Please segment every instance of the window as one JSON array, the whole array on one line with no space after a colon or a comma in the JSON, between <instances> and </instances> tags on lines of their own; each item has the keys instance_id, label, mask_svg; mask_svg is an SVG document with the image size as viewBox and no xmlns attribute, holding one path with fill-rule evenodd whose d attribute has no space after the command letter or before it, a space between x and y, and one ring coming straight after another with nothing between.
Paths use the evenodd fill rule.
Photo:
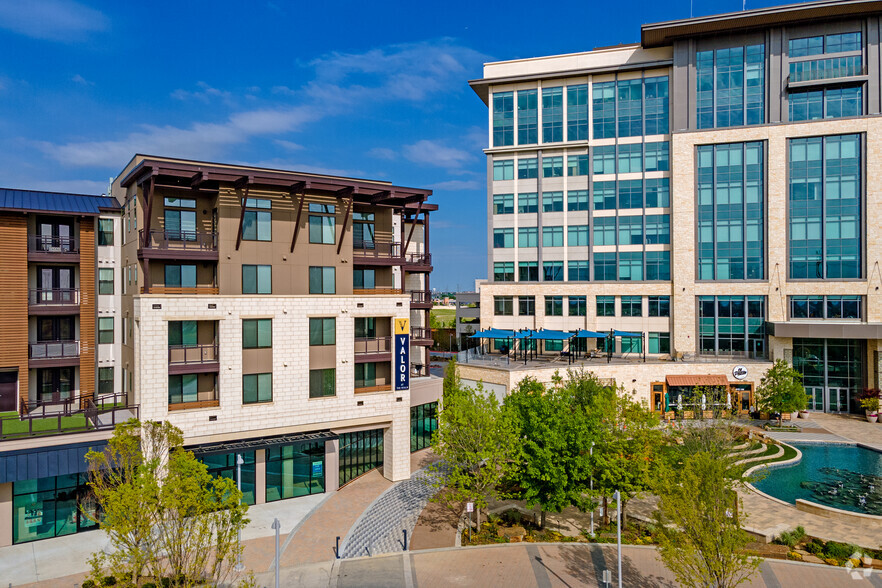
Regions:
<instances>
[{"instance_id":1,"label":"window","mask_svg":"<svg viewBox=\"0 0 882 588\"><path fill-rule=\"evenodd\" d=\"M544 281L563 281L563 261L550 261L548 262L543 262L543 277Z\"/></svg>"},{"instance_id":2,"label":"window","mask_svg":"<svg viewBox=\"0 0 882 588\"><path fill-rule=\"evenodd\" d=\"M789 159L789 271L791 279L850 279L862 277L861 230L862 225L861 148L859 135L841 135L790 140Z\"/></svg>"},{"instance_id":3,"label":"window","mask_svg":"<svg viewBox=\"0 0 882 588\"><path fill-rule=\"evenodd\" d=\"M547 143L563 141L563 87L556 87L554 88L543 88L542 95L543 142Z\"/></svg>"},{"instance_id":4,"label":"window","mask_svg":"<svg viewBox=\"0 0 882 588\"><path fill-rule=\"evenodd\" d=\"M635 208L643 208L643 184L642 180L623 180L618 182L618 207L622 209Z\"/></svg>"},{"instance_id":5,"label":"window","mask_svg":"<svg viewBox=\"0 0 882 588\"><path fill-rule=\"evenodd\" d=\"M494 93L492 98L493 114L493 146L508 146L514 144L514 97L512 92L504 92L500 93Z\"/></svg>"},{"instance_id":6,"label":"window","mask_svg":"<svg viewBox=\"0 0 882 588\"><path fill-rule=\"evenodd\" d=\"M538 197L537 193L522 193L518 195L518 213L524 214L527 213L534 213L538 212Z\"/></svg>"},{"instance_id":7,"label":"window","mask_svg":"<svg viewBox=\"0 0 882 588\"><path fill-rule=\"evenodd\" d=\"M494 181L499 181L514 180L514 160L495 160L493 163L493 177Z\"/></svg>"},{"instance_id":8,"label":"window","mask_svg":"<svg viewBox=\"0 0 882 588\"><path fill-rule=\"evenodd\" d=\"M643 244L643 222L644 216L622 216L618 217L618 242L622 245L638 245Z\"/></svg>"},{"instance_id":9,"label":"window","mask_svg":"<svg viewBox=\"0 0 882 588\"><path fill-rule=\"evenodd\" d=\"M242 239L249 241L271 241L271 222L272 218L271 209L271 201L267 199L248 198L246 202L242 228Z\"/></svg>"},{"instance_id":10,"label":"window","mask_svg":"<svg viewBox=\"0 0 882 588\"><path fill-rule=\"evenodd\" d=\"M375 235L375 213L353 212L353 247L361 249L374 249Z\"/></svg>"},{"instance_id":11,"label":"window","mask_svg":"<svg viewBox=\"0 0 882 588\"><path fill-rule=\"evenodd\" d=\"M242 265L242 294L270 294L272 291L272 265Z\"/></svg>"},{"instance_id":12,"label":"window","mask_svg":"<svg viewBox=\"0 0 882 588\"><path fill-rule=\"evenodd\" d=\"M567 227L567 242L568 246L588 246L589 242L588 234L588 225L572 225Z\"/></svg>"},{"instance_id":13,"label":"window","mask_svg":"<svg viewBox=\"0 0 882 588\"><path fill-rule=\"evenodd\" d=\"M98 385L98 394L101 396L112 394L114 393L114 367L100 367L98 370L98 376L99 380Z\"/></svg>"},{"instance_id":14,"label":"window","mask_svg":"<svg viewBox=\"0 0 882 588\"><path fill-rule=\"evenodd\" d=\"M632 80L621 80L617 82L617 109L618 137L638 136L643 134L642 123L642 80L637 78Z\"/></svg>"},{"instance_id":15,"label":"window","mask_svg":"<svg viewBox=\"0 0 882 588\"><path fill-rule=\"evenodd\" d=\"M568 281L589 281L589 262L586 260L568 260Z\"/></svg>"},{"instance_id":16,"label":"window","mask_svg":"<svg viewBox=\"0 0 882 588\"><path fill-rule=\"evenodd\" d=\"M649 296L648 301L648 317L670 317L670 296Z\"/></svg>"},{"instance_id":17,"label":"window","mask_svg":"<svg viewBox=\"0 0 882 588\"><path fill-rule=\"evenodd\" d=\"M697 121L699 129L761 124L765 122L764 112L765 54L764 44L757 45L697 52Z\"/></svg>"},{"instance_id":18,"label":"window","mask_svg":"<svg viewBox=\"0 0 882 588\"><path fill-rule=\"evenodd\" d=\"M266 451L266 483L265 490L267 502L271 502L306 495L323 493L325 489L325 440L319 441L308 441L268 447Z\"/></svg>"},{"instance_id":19,"label":"window","mask_svg":"<svg viewBox=\"0 0 882 588\"><path fill-rule=\"evenodd\" d=\"M509 296L494 296L494 315L499 316L513 316L513 297Z\"/></svg>"},{"instance_id":20,"label":"window","mask_svg":"<svg viewBox=\"0 0 882 588\"><path fill-rule=\"evenodd\" d=\"M98 344L110 344L114 343L114 317L98 317Z\"/></svg>"},{"instance_id":21,"label":"window","mask_svg":"<svg viewBox=\"0 0 882 588\"><path fill-rule=\"evenodd\" d=\"M816 36L789 40L788 47L788 54L789 58L823 54L824 50L824 36Z\"/></svg>"},{"instance_id":22,"label":"window","mask_svg":"<svg viewBox=\"0 0 882 588\"><path fill-rule=\"evenodd\" d=\"M567 176L585 176L589 174L590 166L590 157L586 154L579 155L569 155L567 158Z\"/></svg>"},{"instance_id":23,"label":"window","mask_svg":"<svg viewBox=\"0 0 882 588\"><path fill-rule=\"evenodd\" d=\"M411 407L411 453L431 446L431 440L432 434L438 427L438 402L434 402Z\"/></svg>"},{"instance_id":24,"label":"window","mask_svg":"<svg viewBox=\"0 0 882 588\"><path fill-rule=\"evenodd\" d=\"M642 317L642 296L621 296L621 316L626 317Z\"/></svg>"},{"instance_id":25,"label":"window","mask_svg":"<svg viewBox=\"0 0 882 588\"><path fill-rule=\"evenodd\" d=\"M353 270L353 288L356 289L368 290L375 289L376 285L376 270L370 269L357 268Z\"/></svg>"},{"instance_id":26,"label":"window","mask_svg":"<svg viewBox=\"0 0 882 588\"><path fill-rule=\"evenodd\" d=\"M356 317L354 322L355 324L355 338L376 338L376 319L373 317Z\"/></svg>"},{"instance_id":27,"label":"window","mask_svg":"<svg viewBox=\"0 0 882 588\"><path fill-rule=\"evenodd\" d=\"M308 204L309 218L309 242L315 244L336 244L335 221L336 206L332 205L313 203Z\"/></svg>"},{"instance_id":28,"label":"window","mask_svg":"<svg viewBox=\"0 0 882 588\"><path fill-rule=\"evenodd\" d=\"M545 312L546 316L563 316L563 296L545 296Z\"/></svg>"},{"instance_id":29,"label":"window","mask_svg":"<svg viewBox=\"0 0 882 588\"><path fill-rule=\"evenodd\" d=\"M615 317L615 296L596 296L596 309L598 317Z\"/></svg>"},{"instance_id":30,"label":"window","mask_svg":"<svg viewBox=\"0 0 882 588\"><path fill-rule=\"evenodd\" d=\"M554 192L543 192L542 196L543 212L563 212L563 192L556 191Z\"/></svg>"},{"instance_id":31,"label":"window","mask_svg":"<svg viewBox=\"0 0 882 588\"><path fill-rule=\"evenodd\" d=\"M670 251L648 251L645 256L646 258L646 280L651 281L667 281L671 279L670 268Z\"/></svg>"},{"instance_id":32,"label":"window","mask_svg":"<svg viewBox=\"0 0 882 588\"><path fill-rule=\"evenodd\" d=\"M556 157L544 157L542 161L543 169L543 177L563 177L563 156L558 156Z\"/></svg>"},{"instance_id":33,"label":"window","mask_svg":"<svg viewBox=\"0 0 882 588\"><path fill-rule=\"evenodd\" d=\"M624 281L643 281L643 252L620 252L618 263L618 279Z\"/></svg>"},{"instance_id":34,"label":"window","mask_svg":"<svg viewBox=\"0 0 882 588\"><path fill-rule=\"evenodd\" d=\"M704 280L763 279L765 273L763 143L754 142L698 146L698 279Z\"/></svg>"},{"instance_id":35,"label":"window","mask_svg":"<svg viewBox=\"0 0 882 588\"><path fill-rule=\"evenodd\" d=\"M589 210L588 190L572 190L567 192L567 211L585 211Z\"/></svg>"},{"instance_id":36,"label":"window","mask_svg":"<svg viewBox=\"0 0 882 588\"><path fill-rule=\"evenodd\" d=\"M604 182L594 182L593 187L593 202L595 210L612 210L616 209L616 181L606 181Z\"/></svg>"},{"instance_id":37,"label":"window","mask_svg":"<svg viewBox=\"0 0 882 588\"><path fill-rule=\"evenodd\" d=\"M645 242L648 244L670 244L670 215L645 215Z\"/></svg>"},{"instance_id":38,"label":"window","mask_svg":"<svg viewBox=\"0 0 882 588\"><path fill-rule=\"evenodd\" d=\"M860 51L862 46L861 39L861 32L852 32L850 33L844 33L827 35L825 41L825 53L832 53L852 51Z\"/></svg>"},{"instance_id":39,"label":"window","mask_svg":"<svg viewBox=\"0 0 882 588\"><path fill-rule=\"evenodd\" d=\"M371 470L378 468L383 465L384 451L384 429L375 429L350 433L341 434L339 440L339 482L341 486L346 483Z\"/></svg>"},{"instance_id":40,"label":"window","mask_svg":"<svg viewBox=\"0 0 882 588\"><path fill-rule=\"evenodd\" d=\"M538 227L522 227L518 229L518 248L534 248L538 246Z\"/></svg>"},{"instance_id":41,"label":"window","mask_svg":"<svg viewBox=\"0 0 882 588\"><path fill-rule=\"evenodd\" d=\"M168 375L169 398L168 401L169 405L193 402L199 401L198 388L198 374L185 374L181 375Z\"/></svg>"},{"instance_id":42,"label":"window","mask_svg":"<svg viewBox=\"0 0 882 588\"><path fill-rule=\"evenodd\" d=\"M8 499L8 517L5 530L11 529L12 543L16 544L73 534L78 532L97 527L85 514L98 515L92 492L88 484L89 476L85 473L64 475L20 480L10 484L11 495Z\"/></svg>"},{"instance_id":43,"label":"window","mask_svg":"<svg viewBox=\"0 0 882 588\"><path fill-rule=\"evenodd\" d=\"M654 171L669 171L669 144L666 140L665 142L649 143L645 143L645 171L649 172Z\"/></svg>"},{"instance_id":44,"label":"window","mask_svg":"<svg viewBox=\"0 0 882 588\"><path fill-rule=\"evenodd\" d=\"M114 295L114 268L98 268L98 294L107 295Z\"/></svg>"},{"instance_id":45,"label":"window","mask_svg":"<svg viewBox=\"0 0 882 588\"><path fill-rule=\"evenodd\" d=\"M336 321L334 317L328 318L309 318L309 346L316 346L335 345L335 329Z\"/></svg>"},{"instance_id":46,"label":"window","mask_svg":"<svg viewBox=\"0 0 882 588\"><path fill-rule=\"evenodd\" d=\"M195 458L206 465L208 474L216 478L226 478L236 481L236 473L237 469L241 471L242 502L251 505L255 505L255 451L239 451L234 452L203 454L197 454ZM236 466L237 455L241 456L244 463L240 466Z\"/></svg>"},{"instance_id":47,"label":"window","mask_svg":"<svg viewBox=\"0 0 882 588\"><path fill-rule=\"evenodd\" d=\"M593 148L593 174L616 174L616 145L606 145Z\"/></svg>"},{"instance_id":48,"label":"window","mask_svg":"<svg viewBox=\"0 0 882 588\"><path fill-rule=\"evenodd\" d=\"M168 321L168 343L170 347L193 347L197 345L198 337L198 328L197 321Z\"/></svg>"},{"instance_id":49,"label":"window","mask_svg":"<svg viewBox=\"0 0 882 588\"><path fill-rule=\"evenodd\" d=\"M643 146L640 142L633 144L623 144L618 146L618 173L638 173L643 171Z\"/></svg>"},{"instance_id":50,"label":"window","mask_svg":"<svg viewBox=\"0 0 882 588\"><path fill-rule=\"evenodd\" d=\"M670 354L670 334L667 332L649 332L648 341L648 353L653 354Z\"/></svg>"},{"instance_id":51,"label":"window","mask_svg":"<svg viewBox=\"0 0 882 588\"><path fill-rule=\"evenodd\" d=\"M645 122L645 135L667 134L669 130L669 116L668 112L669 106L669 80L667 76L644 78Z\"/></svg>"},{"instance_id":52,"label":"window","mask_svg":"<svg viewBox=\"0 0 882 588\"><path fill-rule=\"evenodd\" d=\"M616 136L616 120L615 116L616 106L616 82L608 82L594 83L592 88L593 126L594 131L593 135L595 139L608 138L612 138Z\"/></svg>"},{"instance_id":53,"label":"window","mask_svg":"<svg viewBox=\"0 0 882 588\"><path fill-rule=\"evenodd\" d=\"M732 355L751 357L766 357L765 310L765 296L698 296L699 314L699 353L704 354Z\"/></svg>"},{"instance_id":54,"label":"window","mask_svg":"<svg viewBox=\"0 0 882 588\"><path fill-rule=\"evenodd\" d=\"M535 316L535 296L519 296L518 299L519 308L518 313L519 316Z\"/></svg>"},{"instance_id":55,"label":"window","mask_svg":"<svg viewBox=\"0 0 882 588\"><path fill-rule=\"evenodd\" d=\"M98 220L98 246L114 246L114 223L113 219L102 219L104 218Z\"/></svg>"},{"instance_id":56,"label":"window","mask_svg":"<svg viewBox=\"0 0 882 588\"><path fill-rule=\"evenodd\" d=\"M336 395L336 370L333 368L325 369L313 369L309 370L309 398L314 398L331 397Z\"/></svg>"},{"instance_id":57,"label":"window","mask_svg":"<svg viewBox=\"0 0 882 588\"><path fill-rule=\"evenodd\" d=\"M538 143L538 95L537 90L519 90L517 94L518 102L518 144L533 144Z\"/></svg>"},{"instance_id":58,"label":"window","mask_svg":"<svg viewBox=\"0 0 882 588\"><path fill-rule=\"evenodd\" d=\"M197 280L196 265L188 265L166 264L164 269L165 287L197 288Z\"/></svg>"},{"instance_id":59,"label":"window","mask_svg":"<svg viewBox=\"0 0 882 588\"><path fill-rule=\"evenodd\" d=\"M587 300L586 296L568 296L568 316L587 316Z\"/></svg>"},{"instance_id":60,"label":"window","mask_svg":"<svg viewBox=\"0 0 882 588\"><path fill-rule=\"evenodd\" d=\"M645 180L645 204L646 208L655 208L660 207L665 208L670 206L669 197L669 178L656 178Z\"/></svg>"},{"instance_id":61,"label":"window","mask_svg":"<svg viewBox=\"0 0 882 588\"><path fill-rule=\"evenodd\" d=\"M793 92L788 95L789 113L790 121L818 120L824 118L836 118L858 116L863 115L863 86L853 86L851 87L839 87Z\"/></svg>"},{"instance_id":62,"label":"window","mask_svg":"<svg viewBox=\"0 0 882 588\"><path fill-rule=\"evenodd\" d=\"M266 318L261 319L243 319L242 322L243 349L272 348L272 319Z\"/></svg>"},{"instance_id":63,"label":"window","mask_svg":"<svg viewBox=\"0 0 882 588\"><path fill-rule=\"evenodd\" d=\"M864 72L861 54L851 56L804 61L790 62L789 82L797 82L859 76Z\"/></svg>"},{"instance_id":64,"label":"window","mask_svg":"<svg viewBox=\"0 0 882 588\"><path fill-rule=\"evenodd\" d=\"M790 296L790 319L832 319L836 320L849 319L861 319L862 296Z\"/></svg>"},{"instance_id":65,"label":"window","mask_svg":"<svg viewBox=\"0 0 882 588\"><path fill-rule=\"evenodd\" d=\"M494 262L494 281L501 282L507 282L514 281L514 262Z\"/></svg>"},{"instance_id":66,"label":"window","mask_svg":"<svg viewBox=\"0 0 882 588\"><path fill-rule=\"evenodd\" d=\"M335 267L313 266L309 268L309 294L335 294Z\"/></svg>"},{"instance_id":67,"label":"window","mask_svg":"<svg viewBox=\"0 0 882 588\"><path fill-rule=\"evenodd\" d=\"M538 178L538 158L530 158L526 159L518 159L518 179L534 179Z\"/></svg>"},{"instance_id":68,"label":"window","mask_svg":"<svg viewBox=\"0 0 882 588\"><path fill-rule=\"evenodd\" d=\"M642 337L621 337L621 350L623 354L628 353L642 353Z\"/></svg>"},{"instance_id":69,"label":"window","mask_svg":"<svg viewBox=\"0 0 882 588\"><path fill-rule=\"evenodd\" d=\"M518 266L519 270L519 281L539 281L538 266L538 262L533 261L531 262L519 262Z\"/></svg>"},{"instance_id":70,"label":"window","mask_svg":"<svg viewBox=\"0 0 882 588\"><path fill-rule=\"evenodd\" d=\"M594 245L616 245L616 217L612 216L599 216L594 218Z\"/></svg>"},{"instance_id":71,"label":"window","mask_svg":"<svg viewBox=\"0 0 882 588\"><path fill-rule=\"evenodd\" d=\"M599 281L611 281L616 280L617 276L616 252L594 252L594 280Z\"/></svg>"},{"instance_id":72,"label":"window","mask_svg":"<svg viewBox=\"0 0 882 588\"><path fill-rule=\"evenodd\" d=\"M827 35L793 39L789 40L788 47L788 55L790 58L816 55L827 53L834 53L854 51L858 51L862 49L861 32L852 32Z\"/></svg>"},{"instance_id":73,"label":"window","mask_svg":"<svg viewBox=\"0 0 882 588\"><path fill-rule=\"evenodd\" d=\"M543 243L543 247L561 247L564 245L563 238L563 226L547 226L542 228Z\"/></svg>"},{"instance_id":74,"label":"window","mask_svg":"<svg viewBox=\"0 0 882 588\"><path fill-rule=\"evenodd\" d=\"M579 141L588 139L588 88L586 84L567 86L567 141Z\"/></svg>"},{"instance_id":75,"label":"window","mask_svg":"<svg viewBox=\"0 0 882 588\"><path fill-rule=\"evenodd\" d=\"M252 404L268 402L272 402L272 373L262 373L258 374L247 374L243 375L243 404Z\"/></svg>"},{"instance_id":76,"label":"window","mask_svg":"<svg viewBox=\"0 0 882 588\"><path fill-rule=\"evenodd\" d=\"M500 229L494 229L493 234L493 244L494 248L514 248L514 228L502 228Z\"/></svg>"}]
</instances>

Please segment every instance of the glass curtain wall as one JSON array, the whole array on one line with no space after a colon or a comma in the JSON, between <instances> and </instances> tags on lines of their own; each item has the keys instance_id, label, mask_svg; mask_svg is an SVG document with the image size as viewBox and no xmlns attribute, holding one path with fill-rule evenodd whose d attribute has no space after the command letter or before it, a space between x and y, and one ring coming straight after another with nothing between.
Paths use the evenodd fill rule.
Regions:
<instances>
[{"instance_id":1,"label":"glass curtain wall","mask_svg":"<svg viewBox=\"0 0 882 588\"><path fill-rule=\"evenodd\" d=\"M764 296L699 296L698 300L699 312L699 336L700 344L699 353L703 355L717 355L762 358L766 357L767 342L765 327L766 316L765 309L766 301Z\"/></svg>"},{"instance_id":2,"label":"glass curtain wall","mask_svg":"<svg viewBox=\"0 0 882 588\"><path fill-rule=\"evenodd\" d=\"M340 486L371 470L383 466L383 447L384 429L374 429L350 433L344 433L339 436L339 480Z\"/></svg>"},{"instance_id":3,"label":"glass curtain wall","mask_svg":"<svg viewBox=\"0 0 882 588\"><path fill-rule=\"evenodd\" d=\"M214 476L228 478L236 482L236 452L216 454L200 455L195 456L208 467L208 473ZM241 487L243 494L242 501L249 505L255 504L255 452L251 451L239 452L244 462L241 467L242 479Z\"/></svg>"},{"instance_id":4,"label":"glass curtain wall","mask_svg":"<svg viewBox=\"0 0 882 588\"><path fill-rule=\"evenodd\" d=\"M761 124L765 123L765 49L763 44L742 47L736 47L711 51L701 51L697 53L697 124L699 129Z\"/></svg>"},{"instance_id":5,"label":"glass curtain wall","mask_svg":"<svg viewBox=\"0 0 882 588\"><path fill-rule=\"evenodd\" d=\"M793 365L803 376L803 384L809 397L808 409L831 412L862 412L854 399L856 394L863 386L865 342L860 340L793 338Z\"/></svg>"},{"instance_id":6,"label":"glass curtain wall","mask_svg":"<svg viewBox=\"0 0 882 588\"><path fill-rule=\"evenodd\" d=\"M268 502L325 492L325 441L305 441L291 444L269 447L266 451L266 501Z\"/></svg>"},{"instance_id":7,"label":"glass curtain wall","mask_svg":"<svg viewBox=\"0 0 882 588\"><path fill-rule=\"evenodd\" d=\"M430 446L432 434L438 427L438 421L437 402L433 402L417 406L411 407L411 453Z\"/></svg>"},{"instance_id":8,"label":"glass curtain wall","mask_svg":"<svg viewBox=\"0 0 882 588\"><path fill-rule=\"evenodd\" d=\"M61 476L32 479L13 483L12 526L14 544L72 534L88 529L97 528L97 525L87 518L83 511L98 514L97 505L88 486L88 474L71 474Z\"/></svg>"}]
</instances>

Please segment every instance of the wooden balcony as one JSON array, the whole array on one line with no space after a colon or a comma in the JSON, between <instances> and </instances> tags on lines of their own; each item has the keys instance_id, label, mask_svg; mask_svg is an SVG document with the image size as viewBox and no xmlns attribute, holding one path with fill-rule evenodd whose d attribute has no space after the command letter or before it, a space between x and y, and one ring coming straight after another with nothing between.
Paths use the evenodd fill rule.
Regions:
<instances>
[{"instance_id":1,"label":"wooden balcony","mask_svg":"<svg viewBox=\"0 0 882 588\"><path fill-rule=\"evenodd\" d=\"M392 390L392 384L382 384L384 385L379 385L367 387L354 387L354 394L362 394L383 392L387 392Z\"/></svg>"},{"instance_id":2,"label":"wooden balcony","mask_svg":"<svg viewBox=\"0 0 882 588\"><path fill-rule=\"evenodd\" d=\"M65 289L30 289L28 297L28 314L35 315L78 314L80 309L80 293L79 289L73 288Z\"/></svg>"},{"instance_id":3,"label":"wooden balcony","mask_svg":"<svg viewBox=\"0 0 882 588\"><path fill-rule=\"evenodd\" d=\"M28 236L28 262L75 263L79 263L79 242L73 237L45 236Z\"/></svg>"},{"instance_id":4,"label":"wooden balcony","mask_svg":"<svg viewBox=\"0 0 882 588\"><path fill-rule=\"evenodd\" d=\"M402 289L392 288L374 288L370 289L353 289L353 295L357 296L364 295L384 295L388 296L395 295L402 295L403 293Z\"/></svg>"},{"instance_id":5,"label":"wooden balcony","mask_svg":"<svg viewBox=\"0 0 882 588\"><path fill-rule=\"evenodd\" d=\"M198 260L213 261L218 261L218 238L216 232L151 230L145 233L143 228L139 232L141 246L138 252L138 259Z\"/></svg>"},{"instance_id":6,"label":"wooden balcony","mask_svg":"<svg viewBox=\"0 0 882 588\"><path fill-rule=\"evenodd\" d=\"M412 272L428 273L432 271L432 261L430 253L409 253L404 256L402 265L405 271Z\"/></svg>"},{"instance_id":7,"label":"wooden balcony","mask_svg":"<svg viewBox=\"0 0 882 588\"><path fill-rule=\"evenodd\" d=\"M409 306L413 309L431 309L433 305L432 302L432 295L431 291L425 290L413 290L408 292L411 300Z\"/></svg>"},{"instance_id":8,"label":"wooden balcony","mask_svg":"<svg viewBox=\"0 0 882 588\"><path fill-rule=\"evenodd\" d=\"M411 344L419 346L431 346L433 343L432 334L432 330L429 328L411 327Z\"/></svg>"},{"instance_id":9,"label":"wooden balcony","mask_svg":"<svg viewBox=\"0 0 882 588\"><path fill-rule=\"evenodd\" d=\"M353 243L353 263L360 265L391 266L401 265L403 261L401 250L401 243L397 242L383 242L372 241L368 242L357 242Z\"/></svg>"},{"instance_id":10,"label":"wooden balcony","mask_svg":"<svg viewBox=\"0 0 882 588\"><path fill-rule=\"evenodd\" d=\"M177 287L173 286L158 286L154 285L149 287L141 287L141 294L181 295L217 295L220 289L216 286Z\"/></svg>"}]
</instances>

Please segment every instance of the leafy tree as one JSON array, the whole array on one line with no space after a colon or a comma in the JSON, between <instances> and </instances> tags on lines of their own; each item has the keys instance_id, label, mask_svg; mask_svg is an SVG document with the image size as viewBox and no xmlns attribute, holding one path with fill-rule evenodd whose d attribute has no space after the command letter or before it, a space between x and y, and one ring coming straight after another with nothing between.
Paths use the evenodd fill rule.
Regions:
<instances>
[{"instance_id":1,"label":"leafy tree","mask_svg":"<svg viewBox=\"0 0 882 588\"><path fill-rule=\"evenodd\" d=\"M464 501L474 501L478 525L481 520L481 510L487 508L489 501L500 497L499 485L513 467L517 451L518 440L510 420L504 417L502 409L493 393L484 391L480 384L477 390L462 388L456 380L445 382L443 410L439 414L438 428L433 436L432 449L442 459L431 468L435 474L432 484L442 490L432 499L460 515Z\"/></svg>"},{"instance_id":2,"label":"leafy tree","mask_svg":"<svg viewBox=\"0 0 882 588\"><path fill-rule=\"evenodd\" d=\"M214 477L208 473L207 467L182 447L183 437L181 431L169 423L139 422L134 419L116 428L106 450L101 452L91 451L85 456L89 463L90 485L103 515L93 518L108 535L113 549L112 553L98 552L92 556L93 579L100 578L103 567L119 579L138 587L146 578L169 578L172 586L214 585L227 582L242 548L237 539L237 532L247 524L247 505L240 503L241 495L233 480Z\"/></svg>"},{"instance_id":3,"label":"leafy tree","mask_svg":"<svg viewBox=\"0 0 882 588\"><path fill-rule=\"evenodd\" d=\"M806 392L802 382L802 375L793 367L785 361L778 359L766 372L756 390L757 403L760 409L779 413L778 421L780 426L783 412L794 412L805 409L807 401Z\"/></svg>"},{"instance_id":4,"label":"leafy tree","mask_svg":"<svg viewBox=\"0 0 882 588\"><path fill-rule=\"evenodd\" d=\"M539 504L541 511L541 526L545 527L545 515L548 510L559 512L572 504L584 511L592 505L591 498L586 493L590 476L589 449L590 433L585 412L576 404L573 388L555 386L548 390L534 379L529 377L522 380L514 391L505 399L504 408L519 437L517 462L518 466L512 473L512 480L520 489L520 496L532 507Z\"/></svg>"},{"instance_id":5,"label":"leafy tree","mask_svg":"<svg viewBox=\"0 0 882 588\"><path fill-rule=\"evenodd\" d=\"M732 459L720 459L725 445L712 435L693 437L691 446L681 451L681 459L670 467L659 468L652 490L659 496L659 507L655 514L658 532L656 536L662 561L675 575L680 584L692 588L731 588L749 580L759 565L759 561L744 555L743 549L751 538L741 527L742 519L737 503L736 485L740 483L732 474Z\"/></svg>"}]
</instances>

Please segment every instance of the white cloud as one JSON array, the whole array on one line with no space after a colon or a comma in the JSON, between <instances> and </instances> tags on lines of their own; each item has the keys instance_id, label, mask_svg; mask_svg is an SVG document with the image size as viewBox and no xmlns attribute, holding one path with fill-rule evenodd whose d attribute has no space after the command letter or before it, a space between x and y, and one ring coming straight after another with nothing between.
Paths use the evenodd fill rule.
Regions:
<instances>
[{"instance_id":1,"label":"white cloud","mask_svg":"<svg viewBox=\"0 0 882 588\"><path fill-rule=\"evenodd\" d=\"M85 86L93 86L94 82L89 81L79 74L76 74L70 79L75 83Z\"/></svg>"},{"instance_id":2,"label":"white cloud","mask_svg":"<svg viewBox=\"0 0 882 588\"><path fill-rule=\"evenodd\" d=\"M72 0L9 0L0 3L0 27L34 38L66 42L81 40L91 33L103 31L109 26L109 19L102 13Z\"/></svg>"},{"instance_id":3,"label":"white cloud","mask_svg":"<svg viewBox=\"0 0 882 588\"><path fill-rule=\"evenodd\" d=\"M432 184L431 187L434 191L451 191L474 190L480 189L484 187L484 182L480 180L451 180Z\"/></svg>"},{"instance_id":4,"label":"white cloud","mask_svg":"<svg viewBox=\"0 0 882 588\"><path fill-rule=\"evenodd\" d=\"M398 155L393 149L381 147L377 147L370 149L367 153L368 156L378 159L387 160L393 160L397 159Z\"/></svg>"},{"instance_id":5,"label":"white cloud","mask_svg":"<svg viewBox=\"0 0 882 588\"><path fill-rule=\"evenodd\" d=\"M297 151L305 149L303 145L287 140L277 139L273 142L280 147L288 151Z\"/></svg>"},{"instance_id":6,"label":"white cloud","mask_svg":"<svg viewBox=\"0 0 882 588\"><path fill-rule=\"evenodd\" d=\"M417 163L447 168L458 168L473 158L472 154L467 151L443 145L439 142L424 139L412 144L404 146L402 151L405 157L411 161Z\"/></svg>"},{"instance_id":7,"label":"white cloud","mask_svg":"<svg viewBox=\"0 0 882 588\"><path fill-rule=\"evenodd\" d=\"M228 91L222 90L212 87L204 82L200 81L196 84L199 89L194 91L189 91L181 89L174 90L170 95L174 99L183 101L192 100L196 100L207 103L214 99L219 99L225 102L230 103L233 97L232 93Z\"/></svg>"}]
</instances>

